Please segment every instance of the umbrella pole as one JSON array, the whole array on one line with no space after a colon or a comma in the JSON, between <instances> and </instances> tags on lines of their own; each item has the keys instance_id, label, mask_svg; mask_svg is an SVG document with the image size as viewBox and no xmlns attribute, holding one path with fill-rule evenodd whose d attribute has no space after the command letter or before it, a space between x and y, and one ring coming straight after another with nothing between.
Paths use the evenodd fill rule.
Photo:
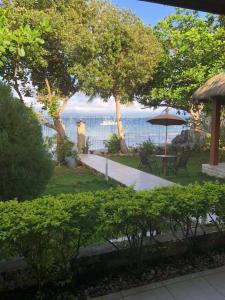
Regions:
<instances>
[{"instance_id":1,"label":"umbrella pole","mask_svg":"<svg viewBox=\"0 0 225 300\"><path fill-rule=\"evenodd\" d=\"M168 137L167 124L166 126L166 132L165 145L165 155L167 155L167 141Z\"/></svg>"}]
</instances>

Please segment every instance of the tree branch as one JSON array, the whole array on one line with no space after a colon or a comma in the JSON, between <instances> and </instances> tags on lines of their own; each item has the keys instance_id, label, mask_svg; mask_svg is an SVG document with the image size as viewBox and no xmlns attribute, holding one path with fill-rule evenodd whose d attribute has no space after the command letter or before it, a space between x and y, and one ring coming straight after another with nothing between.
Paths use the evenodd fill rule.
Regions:
<instances>
[{"instance_id":1,"label":"tree branch","mask_svg":"<svg viewBox=\"0 0 225 300\"><path fill-rule=\"evenodd\" d=\"M62 104L59 108L59 115L63 112L68 102L69 98L70 97L65 97L67 98L62 99Z\"/></svg>"},{"instance_id":2,"label":"tree branch","mask_svg":"<svg viewBox=\"0 0 225 300\"><path fill-rule=\"evenodd\" d=\"M22 93L20 92L19 85L17 79L17 66L16 66L14 71L14 75L13 78L14 82L13 86L15 90L19 97L20 101L24 104L24 101Z\"/></svg>"},{"instance_id":3,"label":"tree branch","mask_svg":"<svg viewBox=\"0 0 225 300\"><path fill-rule=\"evenodd\" d=\"M52 101L52 95L50 86L49 81L47 78L48 77L45 78L45 82L48 92L48 97L50 104Z\"/></svg>"},{"instance_id":4,"label":"tree branch","mask_svg":"<svg viewBox=\"0 0 225 300\"><path fill-rule=\"evenodd\" d=\"M44 123L43 124L43 125L56 131L56 129L54 125L50 123L46 122Z\"/></svg>"}]
</instances>

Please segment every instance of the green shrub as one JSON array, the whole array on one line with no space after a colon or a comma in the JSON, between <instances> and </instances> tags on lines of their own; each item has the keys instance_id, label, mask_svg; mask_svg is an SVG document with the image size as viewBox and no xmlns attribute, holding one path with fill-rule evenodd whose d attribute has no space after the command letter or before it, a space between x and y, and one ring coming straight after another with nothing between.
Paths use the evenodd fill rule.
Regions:
<instances>
[{"instance_id":1,"label":"green shrub","mask_svg":"<svg viewBox=\"0 0 225 300\"><path fill-rule=\"evenodd\" d=\"M127 189L121 188L106 194L104 203L101 205L100 214L100 223L99 230L101 235L103 235L104 239L112 243L112 240L116 240L121 239L126 240L130 251L130 259L133 264L141 265L144 241L147 239L151 240L155 238L156 234L161 231L161 227L162 221L159 206L156 206L154 200L154 193L146 192L135 193L132 189ZM115 243L112 244L116 247Z\"/></svg>"},{"instance_id":2,"label":"green shrub","mask_svg":"<svg viewBox=\"0 0 225 300\"><path fill-rule=\"evenodd\" d=\"M84 148L82 150L84 154L88 154L90 150L91 145L92 145L89 137L87 137Z\"/></svg>"},{"instance_id":3,"label":"green shrub","mask_svg":"<svg viewBox=\"0 0 225 300\"><path fill-rule=\"evenodd\" d=\"M78 153L74 148L74 143L72 142L67 138L65 138L62 143L59 144L56 149L57 149L56 152L57 156L57 160L60 165L66 165L66 161L65 158L68 157L72 157L76 159L77 161L79 160Z\"/></svg>"},{"instance_id":4,"label":"green shrub","mask_svg":"<svg viewBox=\"0 0 225 300\"><path fill-rule=\"evenodd\" d=\"M162 233L170 233L177 239L186 242L187 249L193 251L195 244L195 238L198 233L204 233L206 216L212 216L211 222L218 231L224 233L225 215L225 185L208 182L201 185L196 183L185 187L176 185L167 187L162 187L148 191L136 192L129 188L119 188L108 191L99 191L95 193L65 194L54 197L45 197L31 201L25 202L10 201L0 202L0 256L5 258L12 256L23 256L27 263L34 269L40 287L47 281L58 278L64 274L68 280L70 273L70 262L78 256L80 248L104 239L118 248L118 240L124 240L129 251L130 261L137 266L141 266L145 243L149 240L154 241L160 251L161 243L158 237Z\"/></svg>"},{"instance_id":5,"label":"green shrub","mask_svg":"<svg viewBox=\"0 0 225 300\"><path fill-rule=\"evenodd\" d=\"M16 201L8 201L0 203L0 228L1 258L6 258L10 256L22 256L28 264L34 270L39 287L39 289L48 281L54 281L58 276L64 274L69 277L70 271L70 260L76 258L79 252L80 247L85 246L92 241L96 230L97 218L96 218L98 207L94 198L94 195L90 193L85 194L67 195L62 195L58 197L45 197L31 201L27 201L20 203Z\"/></svg>"},{"instance_id":6,"label":"green shrub","mask_svg":"<svg viewBox=\"0 0 225 300\"><path fill-rule=\"evenodd\" d=\"M150 139L142 143L139 147L138 152L143 154L145 155L149 155L153 154L155 150L155 146L154 145L151 141Z\"/></svg>"},{"instance_id":7,"label":"green shrub","mask_svg":"<svg viewBox=\"0 0 225 300\"><path fill-rule=\"evenodd\" d=\"M120 140L117 134L113 134L104 144L108 151L108 153L119 153L120 151Z\"/></svg>"},{"instance_id":8,"label":"green shrub","mask_svg":"<svg viewBox=\"0 0 225 300\"><path fill-rule=\"evenodd\" d=\"M18 100L11 95L9 88L0 83L0 179L0 200L3 200L16 198L20 200L23 199L30 199L39 195L44 189L52 173L53 168L51 160L43 144L41 127L34 113L31 109L26 107Z\"/></svg>"}]
</instances>

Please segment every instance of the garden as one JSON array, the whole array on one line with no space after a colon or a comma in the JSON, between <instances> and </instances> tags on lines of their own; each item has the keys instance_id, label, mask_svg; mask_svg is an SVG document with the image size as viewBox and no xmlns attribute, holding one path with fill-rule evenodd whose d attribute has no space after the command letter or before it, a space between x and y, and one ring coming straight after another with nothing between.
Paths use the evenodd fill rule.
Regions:
<instances>
[{"instance_id":1,"label":"garden","mask_svg":"<svg viewBox=\"0 0 225 300\"><path fill-rule=\"evenodd\" d=\"M152 166L145 165L141 164L140 155L136 153L127 155L115 154L109 154L107 157L112 160L131 167L166 179L178 184L186 185L190 183L209 181L217 181L219 180L222 184L225 180L212 177L202 173L202 164L208 163L209 157L209 151L207 150L197 151L199 150L191 150L190 153L190 157L185 168L181 168L175 173L173 169L168 171L165 177L163 173L163 168L162 161L156 157L152 153L146 154L150 157L154 158Z\"/></svg>"},{"instance_id":2,"label":"garden","mask_svg":"<svg viewBox=\"0 0 225 300\"><path fill-rule=\"evenodd\" d=\"M211 138L210 102L193 102L192 95L197 88L214 75L224 70L225 34L224 18L212 15L203 17L196 12L178 11L158 23L154 28L146 25L131 12L117 7L107 1L63 0L55 1L15 0L3 1L0 7L0 232L0 298L5 300L22 299L85 299L137 286L225 265L225 186L224 181L201 174L201 165L208 161ZM82 165L80 152L88 153L88 141L83 150L68 137L62 118L71 97L84 93L92 101L97 95L105 102L114 99L117 133L104 142L107 153L100 153L120 163L167 179L175 183L171 186L136 192L132 187L124 187ZM182 110L188 114L188 138L182 141L182 133L167 145L156 145L150 140L131 148L127 146L125 130L123 126L121 109L137 100L143 107L172 109L177 118ZM220 161L224 162L224 109L221 110ZM43 136L43 126L55 132L50 137ZM163 155L173 159L166 163L161 159Z\"/></svg>"}]
</instances>

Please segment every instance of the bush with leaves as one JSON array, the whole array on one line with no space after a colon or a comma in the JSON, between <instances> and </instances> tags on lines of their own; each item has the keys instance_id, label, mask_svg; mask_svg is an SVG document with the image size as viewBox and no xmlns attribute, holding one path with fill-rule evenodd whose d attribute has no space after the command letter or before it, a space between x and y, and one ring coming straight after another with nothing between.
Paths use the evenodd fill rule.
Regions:
<instances>
[{"instance_id":1,"label":"bush with leaves","mask_svg":"<svg viewBox=\"0 0 225 300\"><path fill-rule=\"evenodd\" d=\"M104 144L108 151L108 153L119 153L120 151L120 139L117 134L113 134Z\"/></svg>"},{"instance_id":2,"label":"bush with leaves","mask_svg":"<svg viewBox=\"0 0 225 300\"><path fill-rule=\"evenodd\" d=\"M151 155L153 154L155 150L155 146L154 145L151 141L150 139L144 142L139 146L139 150L138 152L145 155Z\"/></svg>"},{"instance_id":3,"label":"bush with leaves","mask_svg":"<svg viewBox=\"0 0 225 300\"><path fill-rule=\"evenodd\" d=\"M105 200L100 209L100 224L99 231L102 236L117 249L117 243L112 242L112 240L125 240L130 251L130 260L133 265L134 262L137 266L141 266L143 255L143 246L147 240L154 240L157 233L161 232L163 224L162 219L162 208L155 200L155 193L149 191L136 193L131 189L120 188L110 193L105 193Z\"/></svg>"},{"instance_id":4,"label":"bush with leaves","mask_svg":"<svg viewBox=\"0 0 225 300\"><path fill-rule=\"evenodd\" d=\"M67 138L65 138L62 142L57 145L56 153L57 155L57 160L60 165L66 165L66 158L69 157L73 157L76 161L80 161L79 160L78 152L75 149L74 143L72 142Z\"/></svg>"},{"instance_id":5,"label":"bush with leaves","mask_svg":"<svg viewBox=\"0 0 225 300\"><path fill-rule=\"evenodd\" d=\"M148 191L136 192L130 188L120 188L108 191L99 191L95 193L87 193L59 195L55 197L48 196L31 201L23 202L12 201L0 202L0 243L1 247L0 256L5 258L12 256L22 256L35 272L40 288L48 281L63 277L69 280L71 273L71 260L78 262L77 257L81 248L103 239L119 250L121 239L123 243L123 247L127 248L131 262L140 268L143 258L143 254L152 249L144 246L150 241L154 242L152 250L164 249L159 237L160 233L168 233L178 240L186 242L186 250L193 251L196 244L196 238L198 234L207 233L205 223L206 217L210 218L213 228L224 234L225 214L225 185L218 183L207 182L201 185L197 183L186 186L177 185L153 189Z\"/></svg>"},{"instance_id":6,"label":"bush with leaves","mask_svg":"<svg viewBox=\"0 0 225 300\"><path fill-rule=\"evenodd\" d=\"M89 193L84 194L68 195L63 195L54 198L49 196L31 201L27 201L20 203L16 201L12 201L0 202L0 227L1 258L6 258L10 256L21 256L33 270L35 274L39 289L42 290L44 284L50 281L54 282L57 278L69 280L71 273L71 267L70 265L71 259L76 259L79 252L80 247L92 242L96 229L98 202L96 202L93 194Z\"/></svg>"},{"instance_id":7,"label":"bush with leaves","mask_svg":"<svg viewBox=\"0 0 225 300\"><path fill-rule=\"evenodd\" d=\"M10 90L7 86L0 84L0 179L0 200L4 200L16 198L20 200L25 199L30 199L38 196L44 189L50 177L51 177L53 168L51 159L43 143L41 127L34 113L31 109L26 107L18 100L13 97Z\"/></svg>"}]
</instances>

